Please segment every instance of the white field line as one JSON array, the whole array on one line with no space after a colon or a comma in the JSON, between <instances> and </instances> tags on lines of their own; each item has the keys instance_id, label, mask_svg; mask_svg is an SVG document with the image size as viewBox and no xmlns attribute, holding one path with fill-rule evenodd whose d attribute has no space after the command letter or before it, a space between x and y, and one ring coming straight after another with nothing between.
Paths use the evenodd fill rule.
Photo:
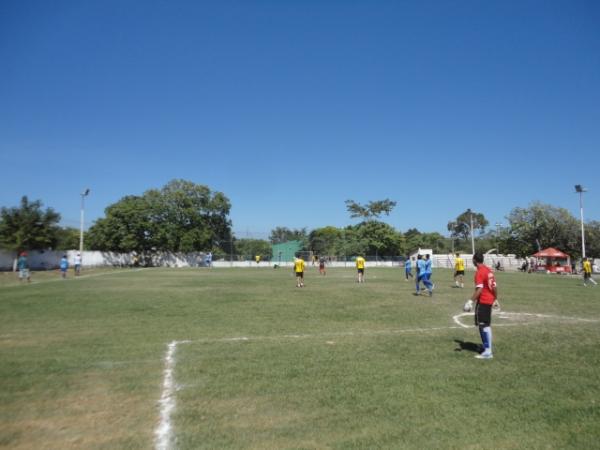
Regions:
<instances>
[{"instance_id":1,"label":"white field line","mask_svg":"<svg viewBox=\"0 0 600 450\"><path fill-rule=\"evenodd\" d=\"M223 342L274 341L321 338L364 336L388 335L414 333L425 333L446 330L466 328L471 328L475 325L465 325L459 319L466 316L473 316L473 313L462 313L452 317L456 325L452 326L417 328L391 329L373 330L362 330L308 334L289 334L269 336L241 336L205 339L201 339L185 342L198 343L206 343L206 344ZM561 316L542 314L501 312L496 315L501 318L504 316L527 316L545 319L550 319L594 323L600 322L598 319L586 319L574 317ZM519 326L535 324L540 322L496 323L493 326Z\"/></svg>"},{"instance_id":2,"label":"white field line","mask_svg":"<svg viewBox=\"0 0 600 450\"><path fill-rule=\"evenodd\" d=\"M500 318L508 318L505 316L519 316L532 317L544 319L551 319L567 321L571 321L595 323L600 321L596 319L588 319L573 317L554 315L530 313L522 313L501 312L494 314L494 315ZM473 316L473 312L464 312L452 317L455 323L464 328L471 328L476 325L467 325L462 323L460 317ZM515 323L511 324L493 324L493 326L509 326L526 325L532 323Z\"/></svg>"},{"instance_id":3,"label":"white field line","mask_svg":"<svg viewBox=\"0 0 600 450\"><path fill-rule=\"evenodd\" d=\"M338 332L334 332L311 334L291 334L268 336L242 336L194 340L188 342L195 343L202 343L206 344L224 342L255 341L271 341L294 340L320 338L343 337L366 336L389 335L407 333L419 333L462 328L459 326L447 326L443 327L420 328L398 329L368 330L362 330Z\"/></svg>"},{"instance_id":4,"label":"white field line","mask_svg":"<svg viewBox=\"0 0 600 450\"><path fill-rule=\"evenodd\" d=\"M155 448L158 450L167 450L172 448L173 441L172 434L171 415L175 408L175 397L176 385L174 377L175 361L175 353L178 344L190 342L188 341L173 341L168 344L167 351L164 359L165 363L162 394L159 401L160 415L159 423L155 431Z\"/></svg>"},{"instance_id":5,"label":"white field line","mask_svg":"<svg viewBox=\"0 0 600 450\"><path fill-rule=\"evenodd\" d=\"M461 313L452 317L457 325L451 326L419 328L372 330L363 330L309 334L290 334L270 336L243 336L192 340L174 341L168 344L167 351L164 359L165 363L162 394L159 401L160 413L160 420L155 432L155 450L168 450L172 448L173 442L171 415L175 409L175 397L177 389L174 376L175 364L175 353L178 344L191 343L201 343L206 344L228 342L268 341L297 340L302 339L344 337L390 335L408 333L425 333L446 330L471 328L475 325L465 325L459 319L466 316L472 316L474 313ZM570 321L596 323L600 320L541 314L500 312L497 316L527 316L545 319L554 319ZM494 326L519 326L536 324L541 322L522 323L494 324ZM329 340L327 344L333 344Z\"/></svg>"}]
</instances>

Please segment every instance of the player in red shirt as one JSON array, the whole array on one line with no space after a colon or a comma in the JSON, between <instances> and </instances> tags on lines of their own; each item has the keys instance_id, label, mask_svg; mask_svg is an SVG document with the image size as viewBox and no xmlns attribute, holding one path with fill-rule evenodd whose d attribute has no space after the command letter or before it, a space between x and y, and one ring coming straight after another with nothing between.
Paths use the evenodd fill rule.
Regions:
<instances>
[{"instance_id":1,"label":"player in red shirt","mask_svg":"<svg viewBox=\"0 0 600 450\"><path fill-rule=\"evenodd\" d=\"M485 258L482 253L478 252L473 256L473 263L477 268L475 276L475 289L473 294L471 300L476 303L475 310L475 325L478 326L484 349L482 353L476 355L476 358L483 359L489 359L493 358L492 349L492 340L491 319L492 307L497 297L497 286L493 271L483 263Z\"/></svg>"}]
</instances>

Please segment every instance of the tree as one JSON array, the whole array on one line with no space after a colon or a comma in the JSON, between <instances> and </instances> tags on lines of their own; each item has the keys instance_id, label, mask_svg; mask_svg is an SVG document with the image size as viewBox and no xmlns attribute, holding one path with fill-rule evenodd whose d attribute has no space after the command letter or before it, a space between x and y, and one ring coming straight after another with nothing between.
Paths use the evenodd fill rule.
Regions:
<instances>
[{"instance_id":1,"label":"tree","mask_svg":"<svg viewBox=\"0 0 600 450\"><path fill-rule=\"evenodd\" d=\"M431 249L435 253L448 253L451 249L447 238L437 232L433 232L429 233L423 233L421 236L421 247Z\"/></svg>"},{"instance_id":2,"label":"tree","mask_svg":"<svg viewBox=\"0 0 600 450\"><path fill-rule=\"evenodd\" d=\"M586 256L594 257L596 258L600 257L600 221L591 221L585 225L585 230ZM581 241L579 238L579 246L581 246Z\"/></svg>"},{"instance_id":3,"label":"tree","mask_svg":"<svg viewBox=\"0 0 600 450\"><path fill-rule=\"evenodd\" d=\"M236 239L235 242L235 253L244 257L252 258L258 255L263 259L269 259L272 254L271 245L268 241L260 239Z\"/></svg>"},{"instance_id":4,"label":"tree","mask_svg":"<svg viewBox=\"0 0 600 450\"><path fill-rule=\"evenodd\" d=\"M126 196L116 203L107 207L105 211L105 218L98 219L89 230L85 240L92 249L105 251L128 252L134 251L141 253L158 248L158 242L156 236L157 223L152 221L152 210L146 199L140 196Z\"/></svg>"},{"instance_id":5,"label":"tree","mask_svg":"<svg viewBox=\"0 0 600 450\"><path fill-rule=\"evenodd\" d=\"M80 235L80 230L76 228L70 227L65 227L57 229L57 241L55 249L60 250L70 250L79 249Z\"/></svg>"},{"instance_id":6,"label":"tree","mask_svg":"<svg viewBox=\"0 0 600 450\"><path fill-rule=\"evenodd\" d=\"M345 254L349 256L363 255L364 256L396 256L405 252L405 245L404 236L389 225L380 221L368 220L354 226L349 226L344 229L343 237Z\"/></svg>"},{"instance_id":7,"label":"tree","mask_svg":"<svg viewBox=\"0 0 600 450\"><path fill-rule=\"evenodd\" d=\"M42 209L43 203L39 200L29 202L27 196L23 196L19 207L14 207L10 208L2 207L0 211L0 246L7 249L15 251L43 249L47 249L54 248L57 242L58 223L60 220L60 214L56 212L51 208Z\"/></svg>"},{"instance_id":8,"label":"tree","mask_svg":"<svg viewBox=\"0 0 600 450\"><path fill-rule=\"evenodd\" d=\"M340 242L342 238L342 230L332 226L326 226L328 227L319 228L312 230L309 234L309 246L311 251L318 255L334 255L336 251L336 247L340 247Z\"/></svg>"},{"instance_id":9,"label":"tree","mask_svg":"<svg viewBox=\"0 0 600 450\"><path fill-rule=\"evenodd\" d=\"M87 240L93 249L125 252L134 251L143 252L157 250L184 252L214 250L220 248L228 248L231 240L231 224L228 216L231 206L226 196L219 192L213 192L206 186L197 184L184 180L173 180L159 190L155 189L148 190L141 196L126 196L118 202L106 208L106 217L98 220L89 230Z\"/></svg>"},{"instance_id":10,"label":"tree","mask_svg":"<svg viewBox=\"0 0 600 450\"><path fill-rule=\"evenodd\" d=\"M455 220L448 222L447 228L451 233L451 237L457 237L466 241L470 239L471 235L471 216L473 223L473 232L478 231L481 233L485 231L485 228L489 223L483 214L474 212L468 209L458 216Z\"/></svg>"},{"instance_id":11,"label":"tree","mask_svg":"<svg viewBox=\"0 0 600 450\"><path fill-rule=\"evenodd\" d=\"M296 229L290 229L286 227L280 227L278 226L272 230L270 234L269 241L273 244L278 244L290 241L296 240L300 240L302 243L302 247L305 248L308 244L308 237L306 228Z\"/></svg>"},{"instance_id":12,"label":"tree","mask_svg":"<svg viewBox=\"0 0 600 450\"><path fill-rule=\"evenodd\" d=\"M368 220L374 220L384 213L388 216L396 205L396 202L388 199L376 201L369 201L365 206L352 200L346 200L346 206L351 218L362 218Z\"/></svg>"},{"instance_id":13,"label":"tree","mask_svg":"<svg viewBox=\"0 0 600 450\"><path fill-rule=\"evenodd\" d=\"M439 233L435 232L429 233L423 233L416 229L414 228L408 230L403 234L406 241L406 250L411 251L421 248L431 249L435 253L448 253L451 249L451 245L445 237Z\"/></svg>"},{"instance_id":14,"label":"tree","mask_svg":"<svg viewBox=\"0 0 600 450\"><path fill-rule=\"evenodd\" d=\"M532 204L527 208L514 208L507 217L510 229L507 235L500 235L504 240L500 242L503 249L518 256L527 256L547 247L555 247L574 256L581 256L581 245L579 233L579 222L568 210L537 202Z\"/></svg>"}]
</instances>

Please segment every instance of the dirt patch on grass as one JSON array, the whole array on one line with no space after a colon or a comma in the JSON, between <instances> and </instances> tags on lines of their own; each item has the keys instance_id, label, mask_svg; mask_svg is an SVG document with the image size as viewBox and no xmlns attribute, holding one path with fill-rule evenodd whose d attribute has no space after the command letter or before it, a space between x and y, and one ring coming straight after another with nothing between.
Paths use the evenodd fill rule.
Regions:
<instances>
[{"instance_id":1,"label":"dirt patch on grass","mask_svg":"<svg viewBox=\"0 0 600 450\"><path fill-rule=\"evenodd\" d=\"M0 433L0 446L18 450L43 449L147 448L152 447L152 430L155 419L154 403L145 395L128 393L123 389L117 389L110 379L100 373L89 373L73 382L71 388L26 404L19 404L20 409L11 420L3 421Z\"/></svg>"}]
</instances>

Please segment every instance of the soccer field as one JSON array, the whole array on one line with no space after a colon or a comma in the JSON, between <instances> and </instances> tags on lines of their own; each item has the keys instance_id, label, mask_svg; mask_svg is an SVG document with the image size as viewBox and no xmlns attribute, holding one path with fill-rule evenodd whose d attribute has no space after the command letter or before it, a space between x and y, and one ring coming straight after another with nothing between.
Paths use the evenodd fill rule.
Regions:
<instances>
[{"instance_id":1,"label":"soccer field","mask_svg":"<svg viewBox=\"0 0 600 450\"><path fill-rule=\"evenodd\" d=\"M404 282L402 269L367 269L365 285L356 284L354 269L329 270L324 278L309 266L304 289L297 289L290 269L160 269L89 271L78 279L57 280L56 273L37 275L31 285L19 285L5 273L0 280L0 412L0 449L116 449L139 448L218 449L529 448L597 448L600 437L600 288L582 287L581 278L501 272L497 274L502 311L493 315L494 360L474 359L479 337L470 315L462 315L462 305L472 291L472 272L467 273L466 289L454 289L450 270L434 270L435 296L414 296L414 282Z\"/></svg>"}]
</instances>

